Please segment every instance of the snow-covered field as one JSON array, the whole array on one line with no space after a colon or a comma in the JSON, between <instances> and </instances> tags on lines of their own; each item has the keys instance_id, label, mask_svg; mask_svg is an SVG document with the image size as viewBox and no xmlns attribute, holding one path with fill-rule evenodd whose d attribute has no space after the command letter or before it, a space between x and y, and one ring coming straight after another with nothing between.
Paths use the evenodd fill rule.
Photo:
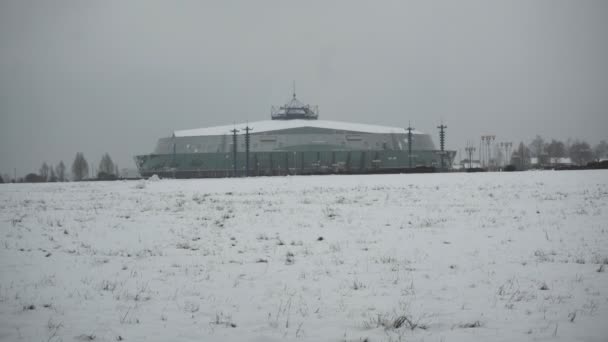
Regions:
<instances>
[{"instance_id":1,"label":"snow-covered field","mask_svg":"<svg viewBox=\"0 0 608 342\"><path fill-rule=\"evenodd\" d=\"M546 172L519 173L334 176L0 185L0 341L28 341L276 341L293 340L324 341L520 341L529 340L608 341L608 171Z\"/></svg>"}]
</instances>

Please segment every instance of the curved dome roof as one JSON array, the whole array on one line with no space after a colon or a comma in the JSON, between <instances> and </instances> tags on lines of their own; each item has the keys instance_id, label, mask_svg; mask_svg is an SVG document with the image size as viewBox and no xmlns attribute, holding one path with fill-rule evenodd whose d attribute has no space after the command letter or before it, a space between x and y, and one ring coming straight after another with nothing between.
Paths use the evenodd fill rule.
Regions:
<instances>
[{"instance_id":1,"label":"curved dome roof","mask_svg":"<svg viewBox=\"0 0 608 342\"><path fill-rule=\"evenodd\" d=\"M243 129L246 125L252 128L252 134L266 132L307 127L334 130L348 131L352 132L367 133L401 134L406 133L405 128L344 122L321 120L291 119L293 120L268 120L230 125L184 130L179 130L174 132L175 137L204 136L231 135L231 130L236 129L240 130L239 134L244 134ZM425 134L422 132L413 130L412 134Z\"/></svg>"}]
</instances>

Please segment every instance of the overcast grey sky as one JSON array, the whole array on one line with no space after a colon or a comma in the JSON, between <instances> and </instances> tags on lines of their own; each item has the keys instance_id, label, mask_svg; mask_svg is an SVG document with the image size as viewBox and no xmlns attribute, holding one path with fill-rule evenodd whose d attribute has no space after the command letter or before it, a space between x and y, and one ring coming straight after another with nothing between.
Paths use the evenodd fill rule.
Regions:
<instances>
[{"instance_id":1,"label":"overcast grey sky","mask_svg":"<svg viewBox=\"0 0 608 342\"><path fill-rule=\"evenodd\" d=\"M537 133L547 138L584 138L594 144L608 137L608 1L321 1L54 1L0 0L0 173L11 173L15 166L19 175L37 171L43 161L54 164L63 159L69 167L76 152L83 151L90 163L98 164L103 152L108 152L121 167L134 167L132 155L152 152L156 139L170 134L173 130L269 119L269 106L284 103L290 96L292 80L296 80L298 97L304 102L320 105L320 119L406 127L409 120L415 128L432 133L437 144L436 126L442 118L448 125L447 144L450 149L463 149L467 140L478 140L481 133L497 134L497 141L528 141Z\"/></svg>"}]
</instances>

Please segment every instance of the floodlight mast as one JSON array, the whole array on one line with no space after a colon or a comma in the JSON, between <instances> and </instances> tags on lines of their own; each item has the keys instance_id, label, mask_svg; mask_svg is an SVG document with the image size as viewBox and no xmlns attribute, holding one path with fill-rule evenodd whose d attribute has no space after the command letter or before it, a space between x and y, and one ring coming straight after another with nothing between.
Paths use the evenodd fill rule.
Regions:
<instances>
[{"instance_id":1,"label":"floodlight mast","mask_svg":"<svg viewBox=\"0 0 608 342\"><path fill-rule=\"evenodd\" d=\"M504 164L505 166L509 164L509 156L510 150L512 146L512 142L500 142L500 144L499 144L501 148L504 148L505 154L504 160Z\"/></svg>"},{"instance_id":2,"label":"floodlight mast","mask_svg":"<svg viewBox=\"0 0 608 342\"><path fill-rule=\"evenodd\" d=\"M472 155L476 148L474 147L469 143L466 145L468 145L465 149L466 153L467 152L469 159L469 169L473 168L472 167Z\"/></svg>"},{"instance_id":3,"label":"floodlight mast","mask_svg":"<svg viewBox=\"0 0 608 342\"><path fill-rule=\"evenodd\" d=\"M483 157L487 157L486 161L486 165L489 169L491 166L491 145L492 141L494 141L496 137L495 135L483 135L482 137L481 135L482 147L485 142L486 151L485 152L486 155Z\"/></svg>"}]
</instances>

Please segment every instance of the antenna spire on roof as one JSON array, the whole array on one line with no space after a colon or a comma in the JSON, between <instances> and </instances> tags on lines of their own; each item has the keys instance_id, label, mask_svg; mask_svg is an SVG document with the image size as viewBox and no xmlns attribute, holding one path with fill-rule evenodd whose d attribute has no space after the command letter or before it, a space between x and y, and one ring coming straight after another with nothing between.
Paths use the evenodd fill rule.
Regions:
<instances>
[{"instance_id":1,"label":"antenna spire on roof","mask_svg":"<svg viewBox=\"0 0 608 342\"><path fill-rule=\"evenodd\" d=\"M296 97L296 88L295 79L293 82L293 99L297 98Z\"/></svg>"}]
</instances>

